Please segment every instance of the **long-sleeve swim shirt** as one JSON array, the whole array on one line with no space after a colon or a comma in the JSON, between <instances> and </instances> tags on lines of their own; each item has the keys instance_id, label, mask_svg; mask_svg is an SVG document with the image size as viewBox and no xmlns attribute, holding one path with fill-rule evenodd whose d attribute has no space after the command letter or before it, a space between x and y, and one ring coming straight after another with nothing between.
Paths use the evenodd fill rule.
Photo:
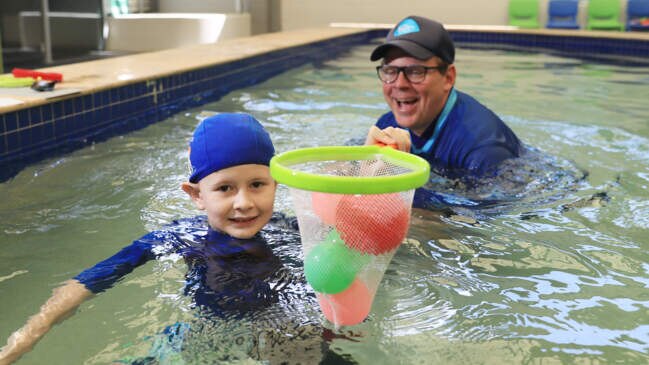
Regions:
<instances>
[{"instance_id":1,"label":"long-sleeve swim shirt","mask_svg":"<svg viewBox=\"0 0 649 365\"><path fill-rule=\"evenodd\" d=\"M263 306L276 301L278 281L287 280L286 275L282 275L282 264L280 258L273 253L269 240L279 244L278 236L283 244L299 244L300 239L295 218L287 218L280 214L275 214L269 223L257 235L250 239L237 239L210 228L204 216L176 220L159 230L153 231L134 241L109 258L81 272L75 278L94 293L99 293L111 287L119 280L139 266L162 255L177 254L183 257L188 267L184 293L193 297L195 304L220 313L225 310L245 311L251 307Z\"/></svg>"},{"instance_id":2,"label":"long-sleeve swim shirt","mask_svg":"<svg viewBox=\"0 0 649 365\"><path fill-rule=\"evenodd\" d=\"M427 160L430 164L432 170L443 176L451 178L457 178L467 174L474 176L481 176L493 172L495 167L503 161L510 158L518 157L522 151L521 142L509 127L493 112L468 94L452 89L446 104L438 117L430 125L420 137L409 130L412 144L411 152ZM394 127L408 130L398 125L393 112L388 112L380 117L376 124L378 128Z\"/></svg>"}]
</instances>

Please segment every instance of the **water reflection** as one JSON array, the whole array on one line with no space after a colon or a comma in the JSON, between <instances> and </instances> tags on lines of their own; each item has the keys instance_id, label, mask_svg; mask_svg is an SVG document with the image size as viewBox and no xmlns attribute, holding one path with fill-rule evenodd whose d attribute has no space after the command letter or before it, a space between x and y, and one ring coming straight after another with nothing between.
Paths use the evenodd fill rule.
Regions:
<instances>
[{"instance_id":1,"label":"water reflection","mask_svg":"<svg viewBox=\"0 0 649 365\"><path fill-rule=\"evenodd\" d=\"M258 351L257 358L279 359L292 357L315 363L314 355L364 363L440 363L457 364L490 363L649 363L649 219L649 130L646 123L646 100L634 96L645 95L647 69L575 62L546 55L464 50L458 51L459 89L469 90L502 116L530 148L530 155L495 182L449 181L433 177L428 186L442 206L414 210L407 242L398 250L380 285L370 318L360 325L335 331L321 316L312 292L302 279L300 246L276 244L275 253L296 278L276 303L245 318L209 321L182 295L184 264L174 256L134 273L115 292L96 298L71 321L56 327L59 334L38 345L24 364L36 363L73 344L87 352L71 362L105 364L120 359L143 357L164 338L163 329L177 322L192 324L186 355L194 364L227 358L246 358L241 354ZM219 111L251 111L268 128L278 151L321 145L342 145L363 135L385 108L374 71L366 62L371 47L360 47L347 57L324 63L316 69L307 66L243 91L235 91L217 102L141 130L26 169L9 182L1 184L3 253L0 257L0 292L14 294L3 297L1 329L19 326L29 312L43 302L34 292L46 293L54 285L144 233L177 218L197 214L177 185L187 174L186 142L199 117ZM280 185L276 206L279 211L291 213L289 192ZM314 349L324 343L330 351L324 352ZM53 360L70 361L70 353ZM25 257L39 257L38 266Z\"/></svg>"}]
</instances>

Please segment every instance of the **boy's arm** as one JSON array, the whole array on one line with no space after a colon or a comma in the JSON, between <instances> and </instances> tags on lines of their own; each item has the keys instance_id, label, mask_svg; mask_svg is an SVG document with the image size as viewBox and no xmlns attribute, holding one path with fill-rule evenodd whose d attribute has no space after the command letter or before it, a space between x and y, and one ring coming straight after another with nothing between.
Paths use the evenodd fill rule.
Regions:
<instances>
[{"instance_id":1,"label":"boy's arm","mask_svg":"<svg viewBox=\"0 0 649 365\"><path fill-rule=\"evenodd\" d=\"M94 294L77 280L68 280L65 284L55 289L52 295L40 309L39 313L29 318L25 325L10 336L5 347L0 350L0 365L6 365L10 364L32 348L51 328L55 324L66 318L70 314L83 302Z\"/></svg>"},{"instance_id":2,"label":"boy's arm","mask_svg":"<svg viewBox=\"0 0 649 365\"><path fill-rule=\"evenodd\" d=\"M142 237L109 258L84 271L55 290L50 298L41 308L39 313L29 318L26 324L10 336L5 347L0 349L0 365L8 365L30 350L52 327L74 311L79 305L94 294L103 291L111 286L121 278L149 260L155 258L152 248L162 242L172 242L175 238L172 232L164 231L153 231Z\"/></svg>"}]
</instances>

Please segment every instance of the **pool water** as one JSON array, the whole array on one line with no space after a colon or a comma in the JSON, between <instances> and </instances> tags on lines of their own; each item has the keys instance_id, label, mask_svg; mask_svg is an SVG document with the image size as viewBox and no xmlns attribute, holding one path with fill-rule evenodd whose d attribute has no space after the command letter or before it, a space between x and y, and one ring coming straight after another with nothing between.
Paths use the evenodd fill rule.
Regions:
<instances>
[{"instance_id":1,"label":"pool water","mask_svg":"<svg viewBox=\"0 0 649 365\"><path fill-rule=\"evenodd\" d=\"M83 304L76 314L55 328L18 364L66 363L103 364L147 355L158 342L164 328L177 322L193 322L197 329L185 345L186 363L214 363L218 360L244 358L251 338L262 338L270 361L301 359L310 364L320 361L319 343L326 343L332 353L359 364L645 363L649 362L649 113L649 67L624 67L530 53L461 49L457 51L458 89L470 93L500 115L525 143L554 160L554 169L543 165L538 180L530 180L517 201L484 209L460 207L428 211L414 209L408 242L398 250L379 288L370 318L361 325L337 330L322 322L311 290L304 286L292 288L288 297L270 310L241 319L228 318L197 324L188 299L182 295L185 267L182 261L169 258L140 267L113 288ZM252 88L234 91L219 101L180 114L158 124L61 156L56 156L26 168L12 180L0 184L0 344L40 307L57 285L148 232L172 220L198 213L178 187L188 174L186 143L198 119L218 111L244 111L252 113L268 128L278 151L321 145L340 145L361 137L386 108L373 67L367 59L372 46L355 47L337 60L295 69ZM277 252L299 276L300 246L291 243ZM290 214L292 207L287 189L280 186L276 208ZM587 172L573 179L554 178L562 171ZM174 363L178 358L162 357L161 363Z\"/></svg>"}]
</instances>

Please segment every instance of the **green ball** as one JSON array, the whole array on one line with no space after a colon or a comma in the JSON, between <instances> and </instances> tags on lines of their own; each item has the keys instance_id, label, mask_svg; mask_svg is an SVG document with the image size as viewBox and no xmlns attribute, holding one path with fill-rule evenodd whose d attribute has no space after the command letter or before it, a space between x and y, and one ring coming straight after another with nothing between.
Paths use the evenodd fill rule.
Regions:
<instances>
[{"instance_id":1,"label":"green ball","mask_svg":"<svg viewBox=\"0 0 649 365\"><path fill-rule=\"evenodd\" d=\"M342 292L350 286L354 280L357 274L370 259L369 256L349 248L340 237L337 231L332 230L325 239L325 240L314 247L305 258L304 269L307 281L315 291L327 294L334 294Z\"/></svg>"}]
</instances>

